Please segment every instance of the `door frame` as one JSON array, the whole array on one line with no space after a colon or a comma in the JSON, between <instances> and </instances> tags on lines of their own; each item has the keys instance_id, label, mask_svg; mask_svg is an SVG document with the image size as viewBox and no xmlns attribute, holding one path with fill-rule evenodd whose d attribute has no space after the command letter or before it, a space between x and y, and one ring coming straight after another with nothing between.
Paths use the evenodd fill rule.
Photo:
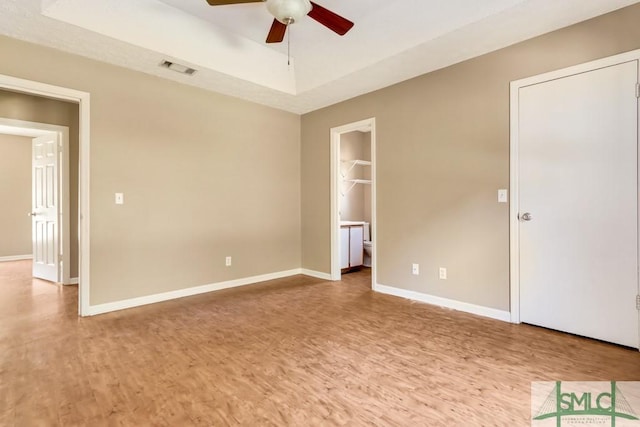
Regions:
<instances>
[{"instance_id":1,"label":"door frame","mask_svg":"<svg viewBox=\"0 0 640 427\"><path fill-rule=\"evenodd\" d=\"M68 285L72 284L70 274L70 221L69 166L69 128L64 126L4 118L0 117L0 133L10 133L10 131L2 128L7 127L21 129L23 134L30 139L29 143L33 145L33 138L50 134L55 134L62 151L62 161L63 167L60 169L60 157L57 155L55 161L58 172L58 186L59 196L57 202L58 234L60 240L58 246L62 248L62 260L58 259L58 266L57 281L64 285Z\"/></svg>"},{"instance_id":2,"label":"door frame","mask_svg":"<svg viewBox=\"0 0 640 427\"><path fill-rule=\"evenodd\" d=\"M520 245L518 211L519 203L519 169L518 165L519 157L519 92L521 88L541 83L616 65L627 62L640 61L640 49L624 53L545 73L538 75L510 82L510 180L511 200L509 208L510 244L510 319L512 323L520 323L520 264L519 259ZM640 165L640 149L639 154L638 165ZM640 214L638 227L640 231ZM640 190L640 179L637 186ZM640 264L640 250L638 263ZM640 124L640 111L638 117Z\"/></svg>"},{"instance_id":3,"label":"door frame","mask_svg":"<svg viewBox=\"0 0 640 427\"><path fill-rule=\"evenodd\" d=\"M90 190L90 94L79 90L18 78L11 76L0 74L0 89L75 103L79 105L79 213L78 217L79 223L79 256L78 311L80 316L89 316L90 294Z\"/></svg>"},{"instance_id":4,"label":"door frame","mask_svg":"<svg viewBox=\"0 0 640 427\"><path fill-rule=\"evenodd\" d=\"M331 128L330 132L331 140L331 147L330 151L331 159L331 202L330 206L331 212L331 280L337 281L341 280L340 257L340 218L339 213L341 180L340 169L340 142L342 134L357 131L370 132L371 136L371 225L371 239L374 243L372 247L372 290L377 285L377 218L376 187L377 183L376 162L376 119L374 117L336 127Z\"/></svg>"}]
</instances>

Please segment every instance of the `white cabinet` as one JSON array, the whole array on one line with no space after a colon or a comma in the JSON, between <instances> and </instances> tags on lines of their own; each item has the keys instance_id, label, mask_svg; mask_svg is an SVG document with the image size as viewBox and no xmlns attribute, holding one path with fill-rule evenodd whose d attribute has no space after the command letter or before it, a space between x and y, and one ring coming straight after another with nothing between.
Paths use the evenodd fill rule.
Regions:
<instances>
[{"instance_id":1,"label":"white cabinet","mask_svg":"<svg viewBox=\"0 0 640 427\"><path fill-rule=\"evenodd\" d=\"M363 225L351 225L349 226L341 226L340 233L340 263L341 269L345 269L362 266L363 262Z\"/></svg>"},{"instance_id":2,"label":"white cabinet","mask_svg":"<svg viewBox=\"0 0 640 427\"><path fill-rule=\"evenodd\" d=\"M340 268L343 269L349 268L350 252L349 250L350 246L350 227L346 226L340 228Z\"/></svg>"},{"instance_id":3,"label":"white cabinet","mask_svg":"<svg viewBox=\"0 0 640 427\"><path fill-rule=\"evenodd\" d=\"M349 226L350 232L349 262L349 267L362 266L363 262L363 226Z\"/></svg>"}]
</instances>

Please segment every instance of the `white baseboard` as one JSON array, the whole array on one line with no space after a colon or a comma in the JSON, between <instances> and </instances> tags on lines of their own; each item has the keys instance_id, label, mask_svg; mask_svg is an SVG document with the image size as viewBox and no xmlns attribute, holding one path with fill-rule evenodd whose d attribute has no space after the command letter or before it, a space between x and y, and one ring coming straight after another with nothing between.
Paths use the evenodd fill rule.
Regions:
<instances>
[{"instance_id":1,"label":"white baseboard","mask_svg":"<svg viewBox=\"0 0 640 427\"><path fill-rule=\"evenodd\" d=\"M77 277L73 278L70 278L69 283L64 284L66 285L75 285L79 284L79 278Z\"/></svg>"},{"instance_id":2,"label":"white baseboard","mask_svg":"<svg viewBox=\"0 0 640 427\"><path fill-rule=\"evenodd\" d=\"M331 278L331 274L306 269L302 268L304 269L301 269L300 274L302 274L308 276L325 280L332 280Z\"/></svg>"},{"instance_id":3,"label":"white baseboard","mask_svg":"<svg viewBox=\"0 0 640 427\"><path fill-rule=\"evenodd\" d=\"M89 316L146 305L169 300L190 296L221 290L248 285L270 280L301 274L301 268L261 275L221 282L193 287L156 294L139 297L108 303L89 306L86 315Z\"/></svg>"},{"instance_id":4,"label":"white baseboard","mask_svg":"<svg viewBox=\"0 0 640 427\"><path fill-rule=\"evenodd\" d=\"M17 256L10 256L0 257L0 262L6 262L24 260L28 260L33 259L33 255L19 255Z\"/></svg>"},{"instance_id":5,"label":"white baseboard","mask_svg":"<svg viewBox=\"0 0 640 427\"><path fill-rule=\"evenodd\" d=\"M490 318L506 322L511 322L510 312L463 302L422 293L393 287L378 284L374 284L374 291L395 296L439 306L473 314Z\"/></svg>"}]
</instances>

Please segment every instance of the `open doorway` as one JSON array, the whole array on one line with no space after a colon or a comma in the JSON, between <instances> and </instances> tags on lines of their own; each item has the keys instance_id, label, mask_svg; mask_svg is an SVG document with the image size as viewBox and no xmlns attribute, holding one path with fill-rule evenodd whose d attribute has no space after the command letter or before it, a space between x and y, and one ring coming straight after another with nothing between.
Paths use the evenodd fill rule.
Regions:
<instances>
[{"instance_id":1,"label":"open doorway","mask_svg":"<svg viewBox=\"0 0 640 427\"><path fill-rule=\"evenodd\" d=\"M340 280L343 272L361 268L371 268L371 288L376 284L376 174L375 149L376 143L375 118L371 118L331 129L331 280Z\"/></svg>"},{"instance_id":2,"label":"open doorway","mask_svg":"<svg viewBox=\"0 0 640 427\"><path fill-rule=\"evenodd\" d=\"M67 285L77 283L77 244L75 253L71 254L71 225L73 221L77 227L77 215L71 216L70 199L69 127L11 119L0 118L0 146L2 150L2 181L8 184L0 187L3 199L7 202L0 218L0 228L5 238L0 248L0 261L32 259L32 277ZM75 274L72 280L72 266ZM74 201L77 207L77 196ZM77 182L73 187L77 190Z\"/></svg>"},{"instance_id":3,"label":"open doorway","mask_svg":"<svg viewBox=\"0 0 640 427\"><path fill-rule=\"evenodd\" d=\"M71 264L69 282L74 283L77 276L78 290L78 313L82 316L90 314L90 269L89 250L90 246L89 229L89 175L90 97L89 93L0 74L0 93L2 97L0 104L0 117L6 117L15 120L28 120L39 123L59 123L56 119L59 110L43 112L38 110L39 117L23 116L23 113L34 113L35 109L27 108L33 100L39 103L59 103L72 106L74 111L71 115L75 121L75 126L69 126L70 134L76 133L76 146L75 157L72 153L67 164L76 166L73 170L76 175L77 190L68 191L71 198L71 207L68 212L72 223L75 214L77 225L67 227L72 237L66 240L71 244L71 248L68 252L71 256L71 260L77 259L76 275ZM74 208L74 195L77 208ZM77 243L74 256L74 243Z\"/></svg>"}]
</instances>

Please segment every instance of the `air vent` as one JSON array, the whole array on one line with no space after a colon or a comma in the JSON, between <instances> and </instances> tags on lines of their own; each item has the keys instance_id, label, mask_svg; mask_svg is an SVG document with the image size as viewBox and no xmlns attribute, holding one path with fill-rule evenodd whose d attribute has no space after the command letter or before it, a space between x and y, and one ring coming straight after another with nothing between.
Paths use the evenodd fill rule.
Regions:
<instances>
[{"instance_id":1,"label":"air vent","mask_svg":"<svg viewBox=\"0 0 640 427\"><path fill-rule=\"evenodd\" d=\"M194 69L181 64L166 60L163 60L159 65L162 67L167 68L174 71L191 76L191 75L195 74L197 70Z\"/></svg>"}]
</instances>

